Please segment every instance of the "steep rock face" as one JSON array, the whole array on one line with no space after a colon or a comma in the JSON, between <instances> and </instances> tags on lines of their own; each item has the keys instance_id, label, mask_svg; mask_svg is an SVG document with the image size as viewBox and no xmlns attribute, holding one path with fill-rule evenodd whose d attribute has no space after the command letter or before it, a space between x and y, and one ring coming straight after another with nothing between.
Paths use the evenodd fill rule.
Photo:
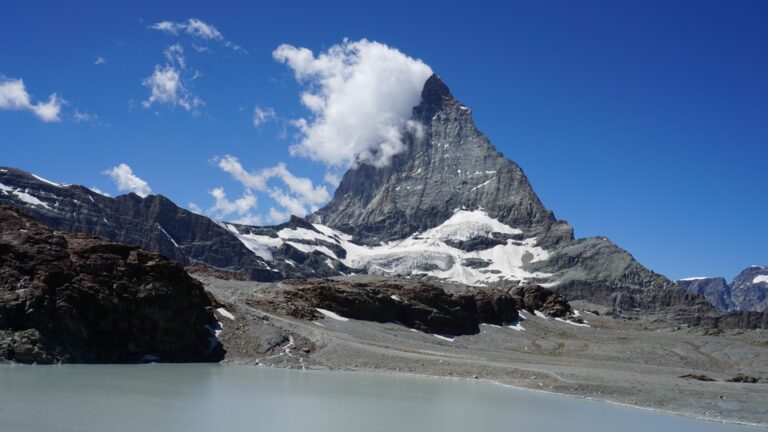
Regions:
<instances>
[{"instance_id":1,"label":"steep rock face","mask_svg":"<svg viewBox=\"0 0 768 432\"><path fill-rule=\"evenodd\" d=\"M264 280L277 280L281 276L271 269L227 230L208 218L185 210L163 196L153 195L142 198L134 194L121 195L115 198L107 197L77 185L60 185L14 168L0 168L0 202L13 205L54 229L70 232L101 236L116 242L137 246L150 251L160 253L185 265L203 265L218 269L238 272L251 279Z\"/></svg>"},{"instance_id":2,"label":"steep rock face","mask_svg":"<svg viewBox=\"0 0 768 432\"><path fill-rule=\"evenodd\" d=\"M223 354L211 330L216 326L212 304L201 284L194 280L176 263L162 256L99 238L56 232L7 206L0 204L0 358L26 363L83 362L193 361L216 360Z\"/></svg>"},{"instance_id":3,"label":"steep rock face","mask_svg":"<svg viewBox=\"0 0 768 432\"><path fill-rule=\"evenodd\" d=\"M729 285L723 277L694 277L677 280L674 282L688 292L693 293L701 294L720 311L729 311L734 309L734 305L732 300L731 289Z\"/></svg>"},{"instance_id":4,"label":"steep rock face","mask_svg":"<svg viewBox=\"0 0 768 432\"><path fill-rule=\"evenodd\" d=\"M557 221L552 213L542 205L519 166L499 153L474 124L470 110L454 99L447 86L434 74L424 85L421 104L414 108L412 120L419 126L409 128L403 137L408 150L396 156L388 167L378 168L368 165L360 165L347 171L331 201L323 208L310 217L310 221L323 224L353 235L356 241L365 244L372 244L405 238L413 233L435 227L451 217L457 209L482 209L491 217L507 225L521 229L526 237L538 237L540 245L548 245L572 239L572 230L565 222Z\"/></svg>"},{"instance_id":5,"label":"steep rock face","mask_svg":"<svg viewBox=\"0 0 768 432\"><path fill-rule=\"evenodd\" d=\"M733 302L738 310L747 311L768 311L768 267L764 266L750 266L739 274L731 283L731 290Z\"/></svg>"}]
</instances>

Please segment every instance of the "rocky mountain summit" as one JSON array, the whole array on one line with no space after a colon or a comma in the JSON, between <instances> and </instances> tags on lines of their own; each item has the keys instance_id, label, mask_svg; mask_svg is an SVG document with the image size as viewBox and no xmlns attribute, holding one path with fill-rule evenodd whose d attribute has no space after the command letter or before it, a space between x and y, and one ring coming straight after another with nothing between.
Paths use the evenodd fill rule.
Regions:
<instances>
[{"instance_id":1,"label":"rocky mountain summit","mask_svg":"<svg viewBox=\"0 0 768 432\"><path fill-rule=\"evenodd\" d=\"M0 359L28 363L72 362L77 363L114 363L152 361L194 361L217 360L224 354L214 335L217 322L213 313L213 304L200 283L191 278L178 264L160 255L95 237L57 232L5 205L0 205Z\"/></svg>"},{"instance_id":2,"label":"rocky mountain summit","mask_svg":"<svg viewBox=\"0 0 768 432\"><path fill-rule=\"evenodd\" d=\"M721 277L696 277L686 278L674 281L686 291L703 294L720 311L768 311L768 266L752 265L744 270L729 284Z\"/></svg>"},{"instance_id":3,"label":"rocky mountain summit","mask_svg":"<svg viewBox=\"0 0 768 432\"><path fill-rule=\"evenodd\" d=\"M347 171L331 201L308 219L312 222L323 224L351 235L356 242L371 245L405 238L412 234L436 227L451 218L458 209L482 210L490 217L506 225L519 229L524 238L537 237L537 245L546 246L573 239L573 229L564 222L557 220L552 212L546 209L536 195L521 168L498 151L475 126L470 109L457 101L440 78L434 75L425 82L421 97L421 104L414 108L411 120L420 127L407 129L404 139L408 150L395 156L390 165L380 168L362 164Z\"/></svg>"}]
</instances>

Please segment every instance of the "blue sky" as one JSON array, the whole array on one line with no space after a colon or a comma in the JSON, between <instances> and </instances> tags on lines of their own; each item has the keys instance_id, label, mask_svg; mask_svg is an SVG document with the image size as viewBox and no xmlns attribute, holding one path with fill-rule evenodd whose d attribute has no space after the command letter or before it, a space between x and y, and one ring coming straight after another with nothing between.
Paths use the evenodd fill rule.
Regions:
<instances>
[{"instance_id":1,"label":"blue sky","mask_svg":"<svg viewBox=\"0 0 768 432\"><path fill-rule=\"evenodd\" d=\"M285 164L285 173L311 180L310 191L334 189L323 180L329 164L290 153L289 148L302 139L290 120L311 117L299 94L308 87L294 78L295 68L274 60L272 52L283 43L321 53L348 38L353 42L365 38L383 43L425 63L443 77L459 100L472 108L478 126L502 152L522 166L545 205L574 226L578 236L606 235L649 267L672 278L701 275L722 275L730 278L749 264L768 264L768 179L768 56L764 55L768 39L768 3L760 1L720 2L557 2L445 2L440 5L393 1L364 5L360 3L291 2L287 5L234 2L133 3L119 6L102 2L10 2L0 16L0 74L5 83L22 81L29 100L15 99L15 109L0 109L0 165L20 167L56 181L85 184L114 195L120 192L105 171L124 162L156 192L186 206L193 202L209 214L214 206L213 188L225 189L233 219L242 216L233 209L248 207L247 215L269 220L269 209L286 212L272 194L253 190L254 204L244 194L244 184L217 166L224 155L233 155L250 172ZM176 67L187 92L177 94L176 104L155 101L146 108L152 90L146 79L169 66ZM221 36L202 35L188 24L193 17L216 29ZM62 103L58 122L44 109L54 92ZM177 43L183 49L184 69L163 54ZM276 170L267 181L290 194L292 190ZM255 128L254 108L276 113ZM150 28L163 21L173 25L165 31Z\"/></svg>"}]
</instances>

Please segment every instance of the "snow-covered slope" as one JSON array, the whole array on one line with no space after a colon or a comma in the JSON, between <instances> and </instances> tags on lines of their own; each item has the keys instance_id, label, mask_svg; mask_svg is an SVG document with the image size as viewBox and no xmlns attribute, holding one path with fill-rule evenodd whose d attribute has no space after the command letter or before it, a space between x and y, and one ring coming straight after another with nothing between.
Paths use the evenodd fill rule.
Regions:
<instances>
[{"instance_id":1,"label":"snow-covered slope","mask_svg":"<svg viewBox=\"0 0 768 432\"><path fill-rule=\"evenodd\" d=\"M333 262L339 262L354 272L382 275L431 277L474 285L484 285L502 281L525 281L532 278L544 278L551 275L528 270L530 263L547 259L549 252L536 245L536 238L523 238L521 230L508 226L490 217L482 210L458 210L447 220L438 226L403 239L374 246L365 246L353 242L352 236L320 224L313 224L309 227L284 227L275 231L272 235L254 233L246 227L223 223L247 247L259 256L275 264L280 258L278 252L285 244L305 254L322 254L333 263L327 266L335 269Z\"/></svg>"}]
</instances>

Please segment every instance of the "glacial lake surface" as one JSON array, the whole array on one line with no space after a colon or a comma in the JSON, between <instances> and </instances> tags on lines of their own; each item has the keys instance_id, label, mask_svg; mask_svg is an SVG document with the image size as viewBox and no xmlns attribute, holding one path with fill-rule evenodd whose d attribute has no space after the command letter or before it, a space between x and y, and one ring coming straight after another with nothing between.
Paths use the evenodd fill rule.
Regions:
<instances>
[{"instance_id":1,"label":"glacial lake surface","mask_svg":"<svg viewBox=\"0 0 768 432\"><path fill-rule=\"evenodd\" d=\"M482 382L350 372L300 371L229 365L150 365L131 365L0 366L0 431L29 432L73 431L113 432L134 431L190 432L199 431L328 431L339 432L414 431L423 432L482 431L589 432L601 431L644 432L652 431L705 432L766 430L756 428L695 420L679 416L505 387Z\"/></svg>"}]
</instances>

